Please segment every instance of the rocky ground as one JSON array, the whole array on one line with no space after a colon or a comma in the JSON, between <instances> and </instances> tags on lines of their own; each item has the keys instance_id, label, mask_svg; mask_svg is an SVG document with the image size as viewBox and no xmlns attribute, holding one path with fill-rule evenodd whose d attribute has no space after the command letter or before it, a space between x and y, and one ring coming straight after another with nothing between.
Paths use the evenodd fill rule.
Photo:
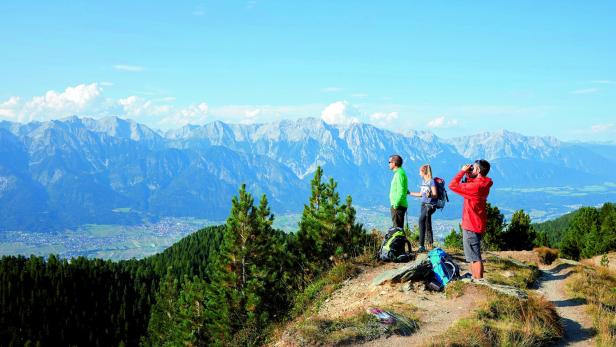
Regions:
<instances>
[{"instance_id":1,"label":"rocky ground","mask_svg":"<svg viewBox=\"0 0 616 347\"><path fill-rule=\"evenodd\" d=\"M387 307L397 303L411 304L418 308L418 314L421 322L420 329L409 337L397 336L385 337L365 343L364 346L392 346L427 345L437 336L458 320L472 315L475 308L486 300L486 288L481 286L466 286L464 294L456 298L446 298L444 293L427 291L421 283L388 283L381 285L372 285L374 278L386 271L402 267L405 264L393 264L389 263L375 268L366 268L364 272L356 278L349 280L322 305L317 314L318 318L333 319L350 317L370 307ZM567 293L564 283L573 270L573 263L558 261L549 266L539 265L541 273L534 291L544 296L555 305L565 328L565 335L559 345L568 346L589 346L594 345L592 325L592 319L588 316L584 302L571 298ZM537 255L530 250L520 252L498 252L490 254L504 258L509 258L528 263L539 263ZM461 273L468 271L468 265L460 261Z\"/></svg>"}]
</instances>

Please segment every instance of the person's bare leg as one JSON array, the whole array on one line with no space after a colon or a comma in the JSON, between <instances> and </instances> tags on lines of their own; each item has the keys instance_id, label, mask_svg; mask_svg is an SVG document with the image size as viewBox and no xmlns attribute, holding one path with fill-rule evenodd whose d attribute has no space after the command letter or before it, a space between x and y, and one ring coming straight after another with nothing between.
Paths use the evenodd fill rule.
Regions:
<instances>
[{"instance_id":1,"label":"person's bare leg","mask_svg":"<svg viewBox=\"0 0 616 347\"><path fill-rule=\"evenodd\" d=\"M471 272L472 276L474 279L478 279L483 278L483 265L482 261L476 261L471 263Z\"/></svg>"}]
</instances>

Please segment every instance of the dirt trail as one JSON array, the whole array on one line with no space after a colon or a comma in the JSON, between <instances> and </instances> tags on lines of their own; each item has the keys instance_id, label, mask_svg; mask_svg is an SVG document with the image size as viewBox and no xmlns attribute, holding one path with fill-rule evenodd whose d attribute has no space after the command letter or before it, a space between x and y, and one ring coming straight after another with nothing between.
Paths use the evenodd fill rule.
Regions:
<instances>
[{"instance_id":1,"label":"dirt trail","mask_svg":"<svg viewBox=\"0 0 616 347\"><path fill-rule=\"evenodd\" d=\"M573 273L575 265L568 263L559 261L551 266L542 266L540 269L542 273L541 277L539 278L537 291L541 293L550 301L554 304L565 329L565 337L555 346L595 346L594 337L595 333L592 327L592 320L586 312L586 304L584 300L576 299L566 293L564 284L566 279Z\"/></svg>"},{"instance_id":2,"label":"dirt trail","mask_svg":"<svg viewBox=\"0 0 616 347\"><path fill-rule=\"evenodd\" d=\"M369 269L356 278L349 280L324 303L317 314L320 318L333 319L352 316L371 307L384 307L397 303L408 303L417 307L421 325L417 332L408 337L398 336L385 337L362 344L362 346L420 346L429 345L432 338L439 335L460 319L471 315L486 299L485 288L474 286L466 286L465 294L458 298L448 299L441 293L425 291L418 286L405 291L404 284L387 284L373 287L370 282L378 275L384 271L404 265L405 264L386 264L377 268ZM567 295L564 288L565 279L574 272L574 265L558 261L551 266L540 266L542 274L539 279L535 291L543 295L555 305L565 328L565 336L555 346L595 346L594 333L592 327L592 320L586 312L586 304ZM539 263L535 253L530 251L523 252L493 252L496 256L534 263ZM468 271L467 264L460 261L461 273Z\"/></svg>"},{"instance_id":3,"label":"dirt trail","mask_svg":"<svg viewBox=\"0 0 616 347\"><path fill-rule=\"evenodd\" d=\"M412 304L418 308L418 315L421 321L420 329L411 336L397 336L385 337L362 344L360 346L420 346L429 344L431 338L440 334L459 319L472 315L474 309L486 300L485 289L472 286L468 286L463 296L451 299L447 299L443 293L437 293L423 290L423 285L419 285L408 292L404 290L405 284L387 284L380 286L374 286L370 285L373 278L387 269L403 266L405 264L387 264L381 267L369 270L358 277L348 282L340 289L323 305L317 314L322 318L334 318L347 317L355 314L359 311L364 311L369 307L386 307L391 304L400 303ZM467 271L467 265L460 263L462 272Z\"/></svg>"}]
</instances>

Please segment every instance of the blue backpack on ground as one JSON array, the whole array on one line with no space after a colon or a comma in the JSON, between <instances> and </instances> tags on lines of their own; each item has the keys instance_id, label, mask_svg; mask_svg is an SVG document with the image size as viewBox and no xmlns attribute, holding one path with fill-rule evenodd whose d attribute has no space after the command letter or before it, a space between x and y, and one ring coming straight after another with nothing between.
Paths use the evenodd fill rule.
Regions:
<instances>
[{"instance_id":1,"label":"blue backpack on ground","mask_svg":"<svg viewBox=\"0 0 616 347\"><path fill-rule=\"evenodd\" d=\"M451 281L456 279L460 276L459 267L450 256L445 251L440 248L435 248L428 253L428 257L432 266L434 276L432 280L428 285L431 289L437 290L441 290Z\"/></svg>"}]
</instances>

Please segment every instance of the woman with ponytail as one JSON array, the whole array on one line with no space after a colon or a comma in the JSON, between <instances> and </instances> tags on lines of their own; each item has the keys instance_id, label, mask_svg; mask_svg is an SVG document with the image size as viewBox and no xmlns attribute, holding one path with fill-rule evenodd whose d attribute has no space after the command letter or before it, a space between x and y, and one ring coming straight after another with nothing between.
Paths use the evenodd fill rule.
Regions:
<instances>
[{"instance_id":1,"label":"woman with ponytail","mask_svg":"<svg viewBox=\"0 0 616 347\"><path fill-rule=\"evenodd\" d=\"M418 221L420 234L419 239L420 246L417 252L425 252L426 250L425 244L433 248L433 234L431 217L436 209L436 203L438 195L436 186L433 178L431 166L426 164L419 168L419 174L422 179L419 192L410 192L409 194L412 196L421 198L421 207L419 219Z\"/></svg>"}]
</instances>

